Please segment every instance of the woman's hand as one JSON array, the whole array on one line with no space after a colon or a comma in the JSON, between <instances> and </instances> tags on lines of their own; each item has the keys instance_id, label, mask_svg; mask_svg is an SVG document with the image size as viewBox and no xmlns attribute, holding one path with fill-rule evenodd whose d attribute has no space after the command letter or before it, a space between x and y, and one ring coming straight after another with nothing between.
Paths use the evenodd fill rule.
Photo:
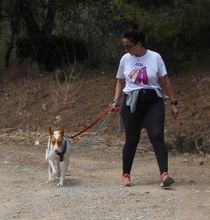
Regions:
<instances>
[{"instance_id":1,"label":"woman's hand","mask_svg":"<svg viewBox=\"0 0 210 220\"><path fill-rule=\"evenodd\" d=\"M170 82L168 75L167 74L161 78L160 77L160 81L162 85L165 89L168 95L170 100L172 101L176 100L174 94L173 89ZM176 105L171 105L171 110L173 118L176 119L178 115L178 109Z\"/></svg>"},{"instance_id":2,"label":"woman's hand","mask_svg":"<svg viewBox=\"0 0 210 220\"><path fill-rule=\"evenodd\" d=\"M114 114L119 111L119 104L114 103L113 102L111 107L112 109L112 113L114 113Z\"/></svg>"},{"instance_id":3,"label":"woman's hand","mask_svg":"<svg viewBox=\"0 0 210 220\"><path fill-rule=\"evenodd\" d=\"M176 119L178 115L179 112L177 106L175 105L171 105L171 112L174 119Z\"/></svg>"}]
</instances>

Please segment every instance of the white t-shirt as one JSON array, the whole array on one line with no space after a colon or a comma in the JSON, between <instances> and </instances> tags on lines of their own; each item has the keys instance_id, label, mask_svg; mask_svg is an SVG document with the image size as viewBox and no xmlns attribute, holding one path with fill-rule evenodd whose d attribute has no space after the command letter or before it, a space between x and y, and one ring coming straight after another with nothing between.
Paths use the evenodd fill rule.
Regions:
<instances>
[{"instance_id":1,"label":"white t-shirt","mask_svg":"<svg viewBox=\"0 0 210 220\"><path fill-rule=\"evenodd\" d=\"M132 92L132 91L144 88L150 88L155 89L158 94L159 97L162 97L161 91L160 93L161 88L159 84L159 79L167 74L166 68L163 60L159 53L149 50L147 50L146 54L143 56L139 57L133 56L128 53L127 53L121 58L119 66L117 73L116 78L123 79L125 79L125 86L123 90L123 92L127 94L128 93Z\"/></svg>"}]
</instances>

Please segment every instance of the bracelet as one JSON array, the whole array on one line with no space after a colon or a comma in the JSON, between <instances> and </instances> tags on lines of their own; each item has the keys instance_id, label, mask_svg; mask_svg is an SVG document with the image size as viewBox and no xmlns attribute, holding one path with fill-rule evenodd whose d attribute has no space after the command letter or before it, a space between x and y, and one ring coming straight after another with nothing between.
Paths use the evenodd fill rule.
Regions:
<instances>
[{"instance_id":1,"label":"bracelet","mask_svg":"<svg viewBox=\"0 0 210 220\"><path fill-rule=\"evenodd\" d=\"M113 99L113 103L115 103L118 107L119 105L119 101L117 99Z\"/></svg>"}]
</instances>

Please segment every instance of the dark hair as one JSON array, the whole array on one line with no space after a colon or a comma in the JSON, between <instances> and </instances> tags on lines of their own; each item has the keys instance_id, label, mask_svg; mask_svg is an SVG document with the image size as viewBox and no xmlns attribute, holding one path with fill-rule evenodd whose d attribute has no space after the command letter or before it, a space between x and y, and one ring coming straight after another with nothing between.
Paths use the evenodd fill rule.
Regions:
<instances>
[{"instance_id":1,"label":"dark hair","mask_svg":"<svg viewBox=\"0 0 210 220\"><path fill-rule=\"evenodd\" d=\"M132 22L131 24L132 28L128 30L125 31L123 35L123 38L126 38L132 42L135 43L141 42L142 44L143 45L144 45L145 39L145 34L138 29L138 24L136 22Z\"/></svg>"}]
</instances>

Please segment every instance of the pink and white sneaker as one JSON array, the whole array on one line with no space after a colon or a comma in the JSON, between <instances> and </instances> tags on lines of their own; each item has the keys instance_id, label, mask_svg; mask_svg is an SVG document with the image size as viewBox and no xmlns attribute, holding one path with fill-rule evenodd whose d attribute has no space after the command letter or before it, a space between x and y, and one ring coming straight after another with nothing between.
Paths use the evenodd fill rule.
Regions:
<instances>
[{"instance_id":1,"label":"pink and white sneaker","mask_svg":"<svg viewBox=\"0 0 210 220\"><path fill-rule=\"evenodd\" d=\"M160 177L161 184L159 185L162 187L167 187L174 183L174 179L172 177L171 178L167 172L166 172L162 173L162 175Z\"/></svg>"},{"instance_id":2,"label":"pink and white sneaker","mask_svg":"<svg viewBox=\"0 0 210 220\"><path fill-rule=\"evenodd\" d=\"M122 178L121 185L126 186L132 186L132 184L130 179L130 175L126 173L125 172L122 176Z\"/></svg>"}]
</instances>

